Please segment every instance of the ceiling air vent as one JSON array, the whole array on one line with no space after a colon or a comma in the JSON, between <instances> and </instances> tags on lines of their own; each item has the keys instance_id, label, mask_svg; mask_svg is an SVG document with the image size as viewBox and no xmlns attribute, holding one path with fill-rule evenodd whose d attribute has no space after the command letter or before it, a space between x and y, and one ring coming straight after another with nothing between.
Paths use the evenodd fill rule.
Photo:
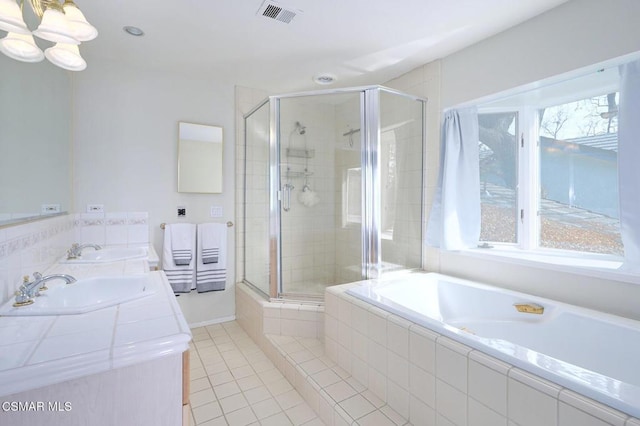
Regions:
<instances>
[{"instance_id":1,"label":"ceiling air vent","mask_svg":"<svg viewBox=\"0 0 640 426\"><path fill-rule=\"evenodd\" d=\"M293 8L288 7L271 0L265 0L261 6L257 14L272 19L282 22L286 23L290 23L296 16L302 12Z\"/></svg>"}]
</instances>

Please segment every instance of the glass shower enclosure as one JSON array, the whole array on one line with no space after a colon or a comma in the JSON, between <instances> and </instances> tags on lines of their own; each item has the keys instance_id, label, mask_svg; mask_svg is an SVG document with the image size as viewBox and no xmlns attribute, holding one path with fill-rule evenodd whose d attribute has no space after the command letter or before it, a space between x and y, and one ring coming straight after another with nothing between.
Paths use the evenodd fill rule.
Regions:
<instances>
[{"instance_id":1,"label":"glass shower enclosure","mask_svg":"<svg viewBox=\"0 0 640 426\"><path fill-rule=\"evenodd\" d=\"M388 271L421 267L423 220L423 171L426 100L378 86L271 96L245 115L244 196L244 280L269 298L302 299L320 299L328 286L378 277Z\"/></svg>"}]
</instances>

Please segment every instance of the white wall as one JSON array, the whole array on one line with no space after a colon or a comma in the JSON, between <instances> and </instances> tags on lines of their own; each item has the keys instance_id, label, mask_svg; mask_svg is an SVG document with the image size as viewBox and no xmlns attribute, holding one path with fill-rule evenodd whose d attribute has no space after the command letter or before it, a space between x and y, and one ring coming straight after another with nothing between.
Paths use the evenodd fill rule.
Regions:
<instances>
[{"instance_id":1,"label":"white wall","mask_svg":"<svg viewBox=\"0 0 640 426\"><path fill-rule=\"evenodd\" d=\"M640 49L640 3L636 0L572 0L524 23L442 59L442 107L447 108L457 104L502 91L631 53Z\"/></svg>"},{"instance_id":2,"label":"white wall","mask_svg":"<svg viewBox=\"0 0 640 426\"><path fill-rule=\"evenodd\" d=\"M210 221L233 221L235 216L234 206L235 168L234 88L232 84L189 76L122 68L120 64L90 64L86 71L75 74L73 115L74 123L74 176L73 183L75 212L84 212L88 203L104 204L106 212L149 212L150 240L160 255L164 233L160 228L161 223L185 222L198 223ZM177 146L179 121L223 126L224 130L223 194L186 194L177 192ZM178 299L188 322L194 324L226 318L234 315L235 249L234 231L229 231L227 289L223 292L181 295ZM223 219L212 219L209 212L212 205L223 206L224 215ZM186 206L187 218L177 218L177 206Z\"/></svg>"},{"instance_id":3,"label":"white wall","mask_svg":"<svg viewBox=\"0 0 640 426\"><path fill-rule=\"evenodd\" d=\"M550 77L640 50L640 3L635 0L573 0L518 26L440 60L417 69L386 84L429 98L426 185L428 214L437 179L440 117L443 109ZM520 265L497 260L480 259L456 252L443 252L427 247L424 262L425 268L587 307L640 320L640 312L637 307L640 296L640 286L620 281L558 271L550 268Z\"/></svg>"}]
</instances>

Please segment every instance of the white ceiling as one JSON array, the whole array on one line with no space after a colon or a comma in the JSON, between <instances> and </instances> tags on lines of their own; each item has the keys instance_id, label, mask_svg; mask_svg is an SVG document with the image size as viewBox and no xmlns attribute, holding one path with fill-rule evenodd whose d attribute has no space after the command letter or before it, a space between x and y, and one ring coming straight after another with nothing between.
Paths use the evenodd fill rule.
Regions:
<instances>
[{"instance_id":1,"label":"white ceiling","mask_svg":"<svg viewBox=\"0 0 640 426\"><path fill-rule=\"evenodd\" d=\"M212 77L234 84L277 92L284 92L320 88L311 78L317 73L330 73L338 78L333 87L341 87L383 83L420 65L445 56L533 17L568 0L307 0L282 0L279 5L303 11L288 25L256 14L263 0L184 0L169 2L154 0L77 0L76 3L99 32L98 38L81 46L81 52L91 67L112 66L168 70L197 78ZM145 36L136 38L126 34L121 28L126 25L138 26L145 31Z\"/></svg>"}]
</instances>

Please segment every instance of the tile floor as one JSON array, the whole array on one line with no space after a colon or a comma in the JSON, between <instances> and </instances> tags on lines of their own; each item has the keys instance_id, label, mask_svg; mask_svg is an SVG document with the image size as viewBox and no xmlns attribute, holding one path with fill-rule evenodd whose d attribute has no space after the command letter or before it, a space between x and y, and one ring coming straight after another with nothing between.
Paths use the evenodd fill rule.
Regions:
<instances>
[{"instance_id":1,"label":"tile floor","mask_svg":"<svg viewBox=\"0 0 640 426\"><path fill-rule=\"evenodd\" d=\"M190 361L191 383L190 394L192 426L216 426L221 425L238 426L251 425L274 426L287 426L291 425L320 426L324 424L304 400L236 321L192 329L193 340L190 346Z\"/></svg>"}]
</instances>

